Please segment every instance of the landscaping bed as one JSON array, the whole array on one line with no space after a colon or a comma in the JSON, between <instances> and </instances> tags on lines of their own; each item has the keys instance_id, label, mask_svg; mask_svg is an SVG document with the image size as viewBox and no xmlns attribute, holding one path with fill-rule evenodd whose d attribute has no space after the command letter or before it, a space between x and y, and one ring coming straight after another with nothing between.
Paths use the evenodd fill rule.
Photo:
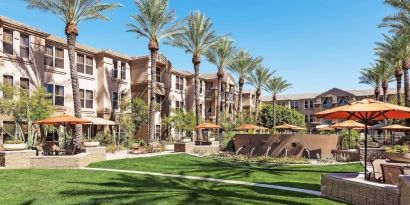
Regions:
<instances>
[{"instance_id":1,"label":"landscaping bed","mask_svg":"<svg viewBox=\"0 0 410 205\"><path fill-rule=\"evenodd\" d=\"M223 154L220 154L216 155L211 155L209 158L221 160L231 161L240 162L246 162L262 164L268 164L266 163L279 165L290 164L310 164L309 160L305 158L287 157L286 158L282 157L273 157L267 156L269 157L262 156L258 156L250 157L243 155Z\"/></svg>"}]
</instances>

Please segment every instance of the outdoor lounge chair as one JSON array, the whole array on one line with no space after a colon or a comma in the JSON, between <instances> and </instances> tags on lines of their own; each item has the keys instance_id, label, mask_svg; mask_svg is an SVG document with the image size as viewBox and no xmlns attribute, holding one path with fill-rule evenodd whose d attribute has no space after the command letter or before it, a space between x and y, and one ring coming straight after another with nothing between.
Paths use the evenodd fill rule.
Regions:
<instances>
[{"instance_id":1,"label":"outdoor lounge chair","mask_svg":"<svg viewBox=\"0 0 410 205\"><path fill-rule=\"evenodd\" d=\"M360 161L360 163L365 169L366 167L367 172L367 176L366 174L365 178L370 180L370 179L374 178L374 174L372 170L372 166L370 165L364 165L366 164L362 161Z\"/></svg>"},{"instance_id":2,"label":"outdoor lounge chair","mask_svg":"<svg viewBox=\"0 0 410 205\"><path fill-rule=\"evenodd\" d=\"M400 166L394 165L385 164L381 164L383 179L383 183L389 184L398 185L398 181L399 175L404 175L404 168Z\"/></svg>"},{"instance_id":3,"label":"outdoor lounge chair","mask_svg":"<svg viewBox=\"0 0 410 205\"><path fill-rule=\"evenodd\" d=\"M64 153L67 152L63 150L58 146L58 142L54 141L47 141L43 143L42 147L43 151L43 155L59 155L60 153Z\"/></svg>"},{"instance_id":4,"label":"outdoor lounge chair","mask_svg":"<svg viewBox=\"0 0 410 205\"><path fill-rule=\"evenodd\" d=\"M149 143L148 148L148 152L152 153L161 152L161 144L160 144L156 142L152 142L154 143Z\"/></svg>"},{"instance_id":5,"label":"outdoor lounge chair","mask_svg":"<svg viewBox=\"0 0 410 205\"><path fill-rule=\"evenodd\" d=\"M386 160L384 159L375 159L372 163L373 170L375 182L376 181L382 182L383 181L383 177L382 172L381 164L385 164L386 162Z\"/></svg>"}]
</instances>

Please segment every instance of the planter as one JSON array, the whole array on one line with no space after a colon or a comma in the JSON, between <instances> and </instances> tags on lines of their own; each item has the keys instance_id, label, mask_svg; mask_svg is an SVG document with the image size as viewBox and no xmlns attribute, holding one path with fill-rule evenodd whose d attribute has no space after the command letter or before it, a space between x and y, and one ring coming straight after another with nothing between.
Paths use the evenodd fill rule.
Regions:
<instances>
[{"instance_id":1,"label":"planter","mask_svg":"<svg viewBox=\"0 0 410 205\"><path fill-rule=\"evenodd\" d=\"M182 142L187 143L191 142L191 139L187 138L189 139L182 139Z\"/></svg>"},{"instance_id":2,"label":"planter","mask_svg":"<svg viewBox=\"0 0 410 205\"><path fill-rule=\"evenodd\" d=\"M386 158L392 161L397 162L410 163L410 153L385 153Z\"/></svg>"},{"instance_id":3,"label":"planter","mask_svg":"<svg viewBox=\"0 0 410 205\"><path fill-rule=\"evenodd\" d=\"M26 147L26 144L3 144L3 147L5 151L17 151L26 149L27 145Z\"/></svg>"},{"instance_id":4,"label":"planter","mask_svg":"<svg viewBox=\"0 0 410 205\"><path fill-rule=\"evenodd\" d=\"M174 144L166 144L165 146L164 144L165 151L174 151Z\"/></svg>"},{"instance_id":5,"label":"planter","mask_svg":"<svg viewBox=\"0 0 410 205\"><path fill-rule=\"evenodd\" d=\"M83 147L98 147L99 146L99 142L84 142L83 145Z\"/></svg>"},{"instance_id":6,"label":"planter","mask_svg":"<svg viewBox=\"0 0 410 205\"><path fill-rule=\"evenodd\" d=\"M214 142L215 140L216 139L212 137L212 138L207 139L211 142Z\"/></svg>"}]
</instances>

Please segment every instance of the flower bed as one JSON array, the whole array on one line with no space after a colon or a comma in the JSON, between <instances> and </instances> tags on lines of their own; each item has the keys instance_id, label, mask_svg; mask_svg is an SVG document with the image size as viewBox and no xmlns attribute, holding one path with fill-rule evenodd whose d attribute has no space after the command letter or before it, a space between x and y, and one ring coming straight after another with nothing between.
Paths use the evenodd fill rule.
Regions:
<instances>
[{"instance_id":1,"label":"flower bed","mask_svg":"<svg viewBox=\"0 0 410 205\"><path fill-rule=\"evenodd\" d=\"M279 164L310 164L309 160L305 158L287 157L270 157L260 156L250 157L242 155L224 154L220 154L216 155L211 155L210 157L215 159L231 161L247 162L256 163L260 163Z\"/></svg>"}]
</instances>

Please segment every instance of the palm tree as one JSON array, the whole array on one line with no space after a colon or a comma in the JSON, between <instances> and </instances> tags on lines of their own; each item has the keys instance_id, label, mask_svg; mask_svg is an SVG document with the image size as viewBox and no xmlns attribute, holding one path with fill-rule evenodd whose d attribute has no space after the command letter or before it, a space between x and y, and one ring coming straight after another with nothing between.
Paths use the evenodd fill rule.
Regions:
<instances>
[{"instance_id":1,"label":"palm tree","mask_svg":"<svg viewBox=\"0 0 410 205\"><path fill-rule=\"evenodd\" d=\"M150 90L149 117L148 133L150 141L155 139L155 127L156 97L155 88L156 84L157 58L158 60L159 40L169 38L183 31L181 30L179 23L171 24L176 18L174 10L168 10L168 0L137 0L135 1L139 14L137 15L133 15L132 18L135 22L135 24L126 24L130 29L127 31L133 32L138 36L136 38L143 37L148 39L148 48L150 51L150 65L151 73Z\"/></svg>"},{"instance_id":2,"label":"palm tree","mask_svg":"<svg viewBox=\"0 0 410 205\"><path fill-rule=\"evenodd\" d=\"M212 30L212 24L211 20L202 14L198 11L190 14L187 18L187 25L183 27L183 32L173 36L170 41L166 42L167 44L184 49L186 53L192 53L192 61L194 68L194 72L195 102L196 124L197 126L200 120L199 116L200 112L199 107L199 72L201 60L201 56L205 54L209 49L217 43L219 39L216 35L214 30ZM199 130L197 130L197 137L200 136Z\"/></svg>"},{"instance_id":3,"label":"palm tree","mask_svg":"<svg viewBox=\"0 0 410 205\"><path fill-rule=\"evenodd\" d=\"M278 94L283 92L290 88L291 88L292 84L288 82L281 77L275 77L273 76L268 80L266 84L263 85L263 89L267 92L269 92L272 96L272 105L273 109L272 113L273 121L272 127L273 129L276 125L275 107L276 103L277 96Z\"/></svg>"},{"instance_id":4,"label":"palm tree","mask_svg":"<svg viewBox=\"0 0 410 205\"><path fill-rule=\"evenodd\" d=\"M374 88L374 92L375 98L377 101L379 98L380 93L381 77L377 72L377 67L373 65L372 68L363 68L360 73L359 82L359 83L364 84L370 85Z\"/></svg>"},{"instance_id":5,"label":"palm tree","mask_svg":"<svg viewBox=\"0 0 410 205\"><path fill-rule=\"evenodd\" d=\"M393 82L394 78L394 67L392 67L389 63L382 60L377 60L375 66L375 70L376 74L380 77L382 90L383 92L383 101L386 102L387 102L387 95L388 87L390 82Z\"/></svg>"},{"instance_id":6,"label":"palm tree","mask_svg":"<svg viewBox=\"0 0 410 205\"><path fill-rule=\"evenodd\" d=\"M228 70L229 70L237 75L239 79L238 84L239 84L238 105L238 110L241 114L243 109L242 104L242 95L243 87L245 83L245 80L250 73L259 66L263 59L262 57L258 57L254 58L248 52L244 50L240 50L242 51L239 51L235 58L233 64L229 65Z\"/></svg>"},{"instance_id":7,"label":"palm tree","mask_svg":"<svg viewBox=\"0 0 410 205\"><path fill-rule=\"evenodd\" d=\"M105 20L109 20L106 16L102 14L105 11L114 9L120 6L119 4L105 3L101 0L26 0L28 8L38 9L55 14L65 23L65 32L67 39L67 43L72 87L73 93L74 111L75 117L81 118L81 108L79 94L79 87L76 64L75 57L76 53L75 52L76 39L79 33L78 30L78 25L81 21L98 19ZM74 131L73 138L74 152L81 147L82 125L76 125Z\"/></svg>"},{"instance_id":8,"label":"palm tree","mask_svg":"<svg viewBox=\"0 0 410 205\"><path fill-rule=\"evenodd\" d=\"M263 66L258 66L254 71L248 75L246 79L248 84L252 85L255 89L256 99L255 118L255 122L257 121L258 117L258 110L260 102L259 99L260 99L262 86L266 84L271 77L276 71L272 71L272 72L267 68Z\"/></svg>"},{"instance_id":9,"label":"palm tree","mask_svg":"<svg viewBox=\"0 0 410 205\"><path fill-rule=\"evenodd\" d=\"M384 35L384 42L376 42L377 47L375 49L377 54L383 62L384 61L394 67L394 73L397 85L396 87L397 91L397 99L399 106L401 103L401 95L402 79L404 72L403 68L405 64L405 59L407 58L405 53L407 49L407 41L405 35L396 35L390 36ZM407 89L409 88L404 88Z\"/></svg>"},{"instance_id":10,"label":"palm tree","mask_svg":"<svg viewBox=\"0 0 410 205\"><path fill-rule=\"evenodd\" d=\"M233 42L230 38L226 37L224 37L219 39L217 43L213 46L206 52L205 51L205 55L208 61L216 66L218 70L217 75L217 81L218 87L216 95L217 100L216 115L216 124L219 125L220 123L220 113L221 97L220 93L222 85L222 80L224 76L224 69L232 63L236 54L237 49L233 46Z\"/></svg>"}]
</instances>

